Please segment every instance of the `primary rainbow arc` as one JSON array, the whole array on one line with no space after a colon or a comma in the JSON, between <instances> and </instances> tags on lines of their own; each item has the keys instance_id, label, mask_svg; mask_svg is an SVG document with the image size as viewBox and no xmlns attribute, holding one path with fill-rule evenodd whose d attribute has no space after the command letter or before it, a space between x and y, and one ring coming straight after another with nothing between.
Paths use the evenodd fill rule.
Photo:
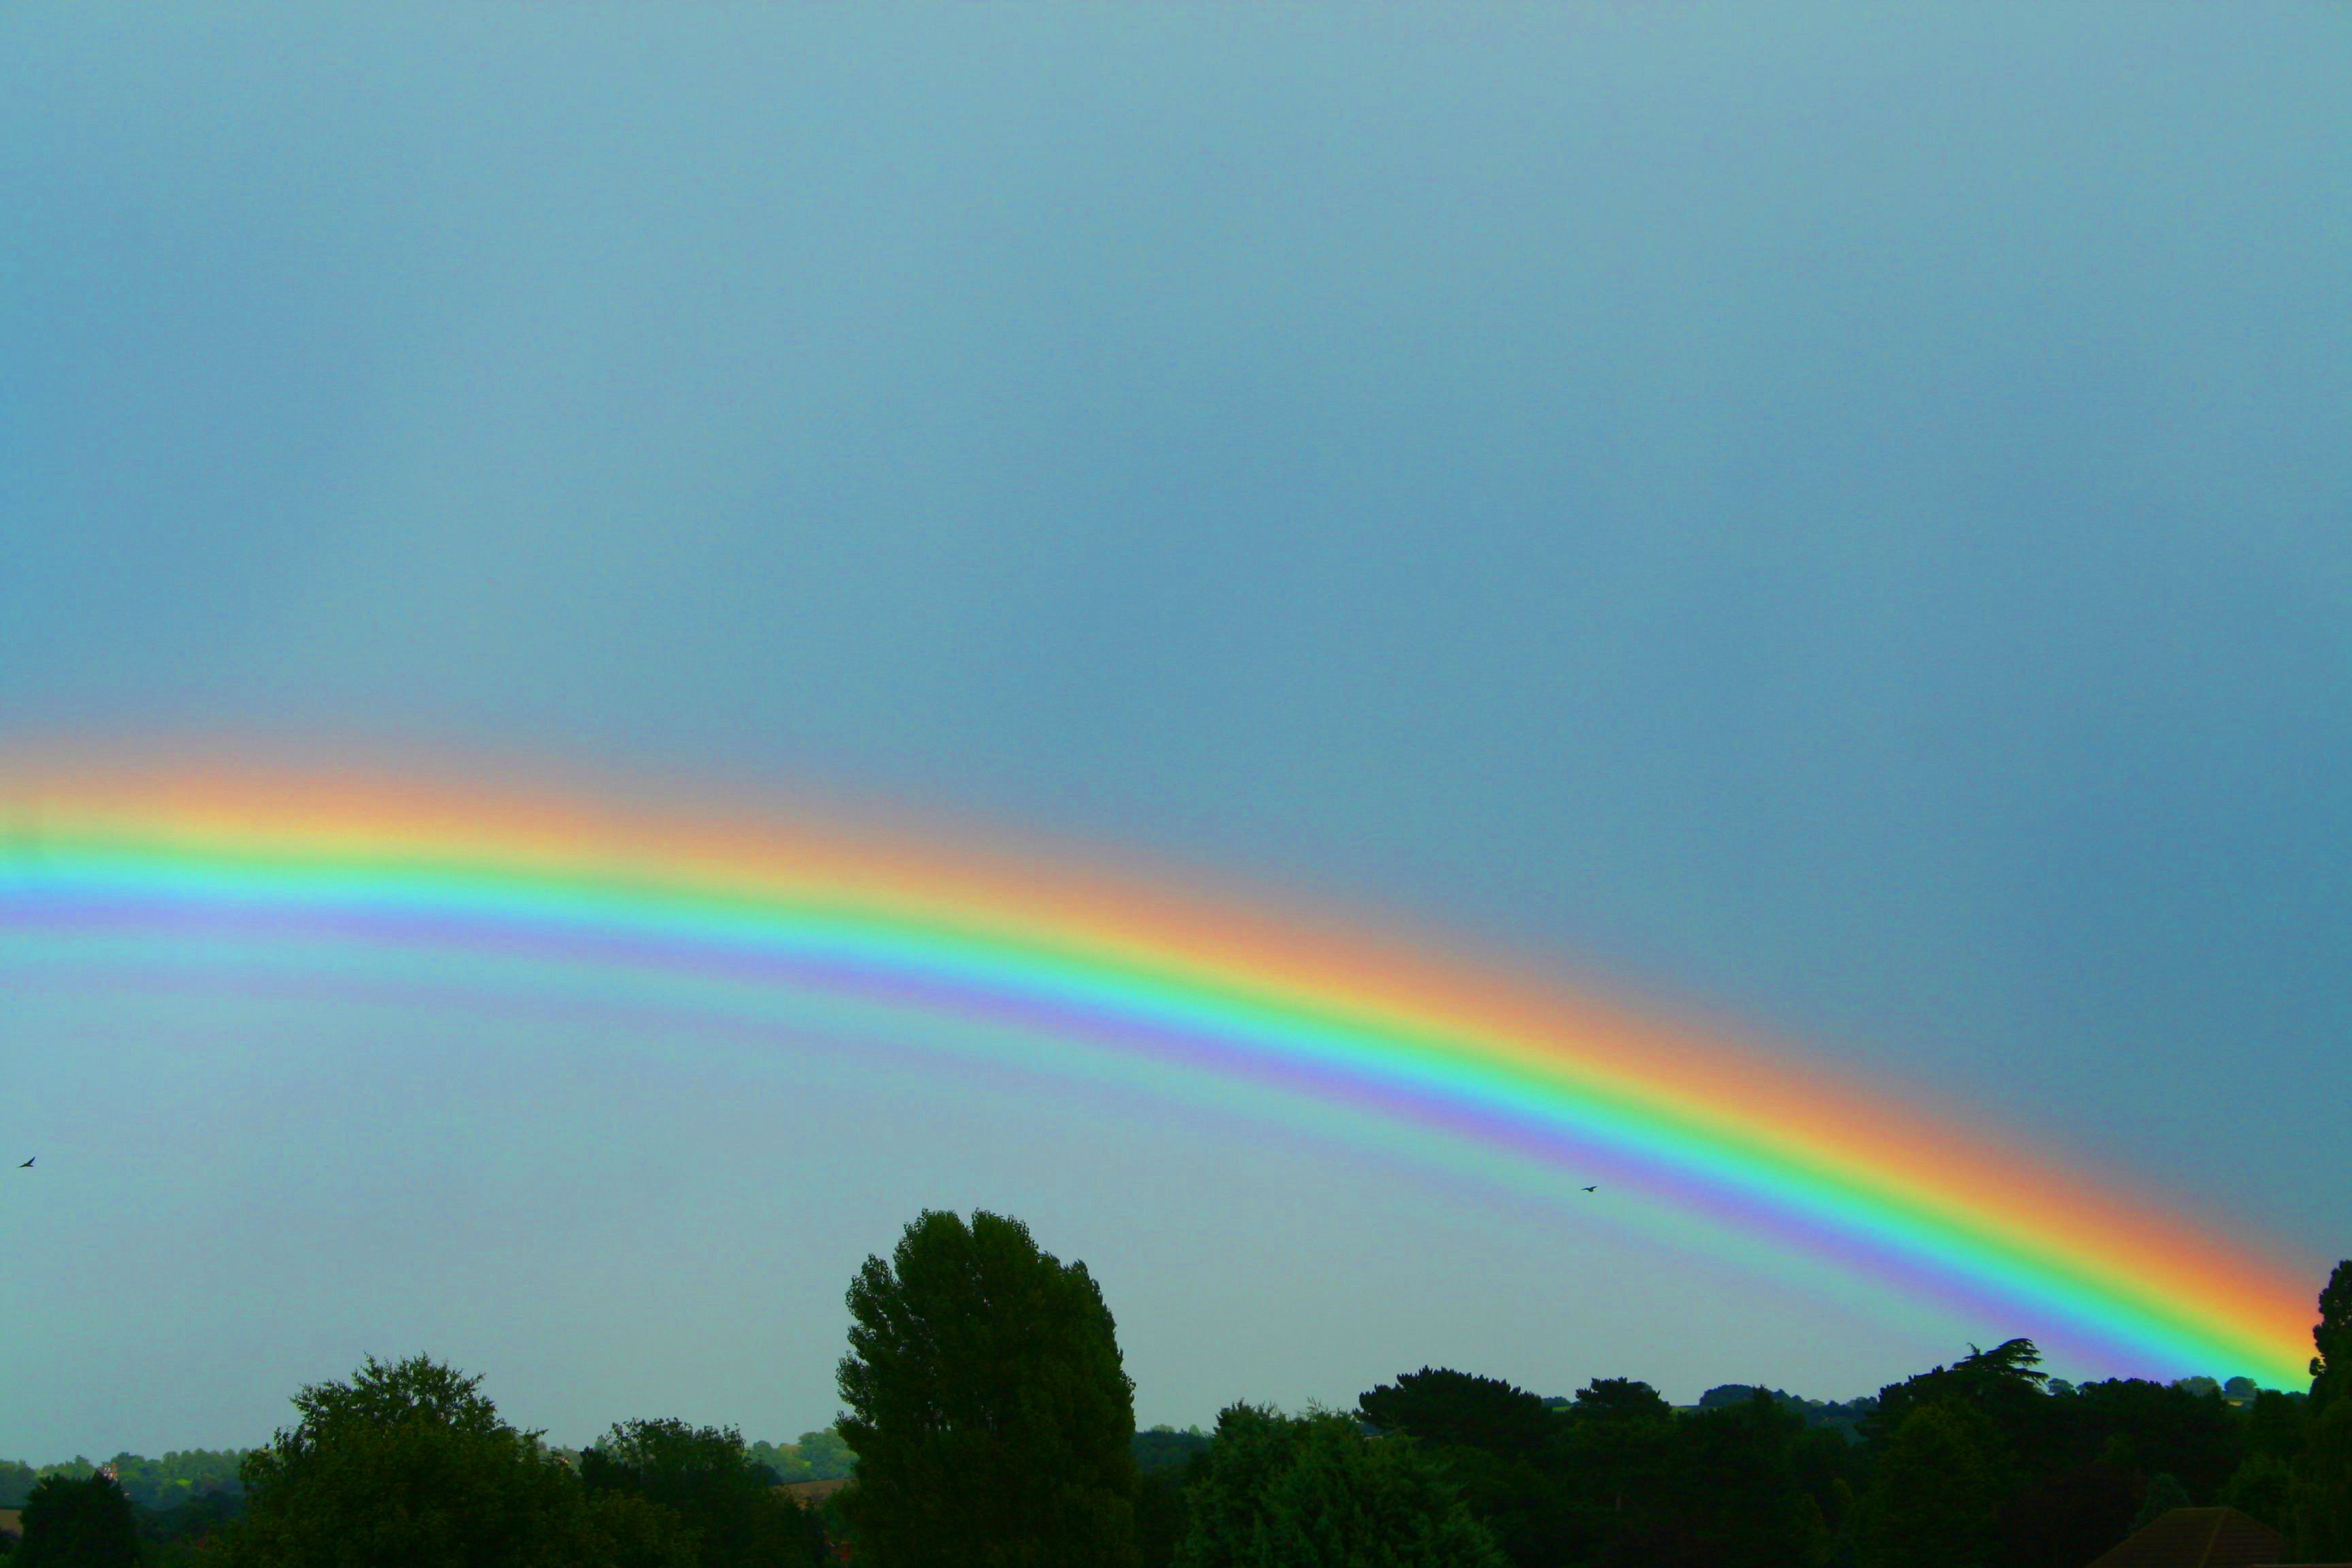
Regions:
<instances>
[{"instance_id":1,"label":"primary rainbow arc","mask_svg":"<svg viewBox=\"0 0 2352 1568\"><path fill-rule=\"evenodd\" d=\"M435 975L587 995L615 987L655 1007L778 1019L855 1011L904 1024L911 1039L961 1031L1017 1066L1053 1073L1075 1048L1225 1086L1262 1116L1339 1104L1361 1120L1497 1153L1569 1190L1570 1174L1599 1169L1674 1212L1930 1305L1959 1304L2119 1372L2236 1373L2292 1385L2306 1354L2308 1293L2292 1268L2009 1145L1937 1122L1858 1087L1415 946L1362 937L1045 857L847 827L822 833L788 819L622 810L542 788L502 795L381 776L185 765L48 770L0 787L0 975L163 964L196 953L215 981L312 967L409 984Z\"/></svg>"}]
</instances>

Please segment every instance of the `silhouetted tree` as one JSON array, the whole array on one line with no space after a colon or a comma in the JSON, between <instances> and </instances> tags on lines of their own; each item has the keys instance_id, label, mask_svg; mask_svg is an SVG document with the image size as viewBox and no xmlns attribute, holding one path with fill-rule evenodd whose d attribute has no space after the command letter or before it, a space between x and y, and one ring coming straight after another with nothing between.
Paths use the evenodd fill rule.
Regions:
<instances>
[{"instance_id":1,"label":"silhouetted tree","mask_svg":"<svg viewBox=\"0 0 2352 1568\"><path fill-rule=\"evenodd\" d=\"M2193 1500L2185 1485L2176 1477L2168 1472L2161 1472L2151 1478L2131 1523L2132 1531L2142 1529L2173 1510L2192 1506Z\"/></svg>"},{"instance_id":2,"label":"silhouetted tree","mask_svg":"<svg viewBox=\"0 0 2352 1568\"><path fill-rule=\"evenodd\" d=\"M132 1503L114 1478L99 1472L80 1480L50 1475L34 1486L22 1509L22 1539L11 1561L11 1568L134 1568L140 1558L140 1539Z\"/></svg>"},{"instance_id":3,"label":"silhouetted tree","mask_svg":"<svg viewBox=\"0 0 2352 1568\"><path fill-rule=\"evenodd\" d=\"M1675 1450L1675 1415L1656 1390L1645 1383L1628 1379L1595 1379L1575 1394L1570 1410L1561 1485L1571 1560L1592 1560L1618 1541L1650 1541L1641 1554L1668 1561L1672 1552L1656 1532L1679 1527L1668 1517Z\"/></svg>"},{"instance_id":4,"label":"silhouetted tree","mask_svg":"<svg viewBox=\"0 0 2352 1568\"><path fill-rule=\"evenodd\" d=\"M2005 1568L2080 1568L2126 1539L2141 1491L2132 1474L2109 1464L2095 1462L2032 1479L2001 1509L1999 1530L2002 1548L1997 1559Z\"/></svg>"},{"instance_id":5,"label":"silhouetted tree","mask_svg":"<svg viewBox=\"0 0 2352 1568\"><path fill-rule=\"evenodd\" d=\"M2307 1402L2274 1390L2258 1392L2243 1426L2243 1444L2249 1452L2268 1454L2288 1461L2303 1449Z\"/></svg>"},{"instance_id":6,"label":"silhouetted tree","mask_svg":"<svg viewBox=\"0 0 2352 1568\"><path fill-rule=\"evenodd\" d=\"M601 1568L703 1568L699 1538L677 1512L632 1491L604 1491L588 1498L590 1554L585 1560Z\"/></svg>"},{"instance_id":7,"label":"silhouetted tree","mask_svg":"<svg viewBox=\"0 0 2352 1568\"><path fill-rule=\"evenodd\" d=\"M778 1490L772 1470L751 1458L738 1430L692 1426L677 1420L635 1420L615 1425L603 1440L582 1454L581 1477L593 1502L621 1495L638 1498L675 1513L692 1546L691 1560L705 1568L814 1568L827 1560L824 1534L814 1515ZM632 1521L625 1529L661 1552L657 1530ZM615 1523L606 1526L611 1533L625 1528Z\"/></svg>"},{"instance_id":8,"label":"silhouetted tree","mask_svg":"<svg viewBox=\"0 0 2352 1568\"><path fill-rule=\"evenodd\" d=\"M2032 1340L2019 1338L1985 1351L1976 1350L1949 1367L1939 1366L1880 1390L1876 1413L1863 1424L1863 1431L1876 1443L1886 1444L1917 1407L1938 1403L1967 1405L1986 1417L1996 1436L1987 1446L1987 1458L2005 1478L2013 1456L2021 1458L2029 1468L2046 1468L2055 1457L2052 1404L2045 1391L2048 1376L2038 1369L2041 1354Z\"/></svg>"},{"instance_id":9,"label":"silhouetted tree","mask_svg":"<svg viewBox=\"0 0 2352 1568\"><path fill-rule=\"evenodd\" d=\"M1473 1514L1487 1525L1512 1563L1522 1568L1537 1568L1561 1561L1575 1534L1554 1475L1570 1421L1538 1397L1502 1380L1426 1367L1361 1394L1358 1411L1381 1431L1410 1435L1444 1470Z\"/></svg>"},{"instance_id":10,"label":"silhouetted tree","mask_svg":"<svg viewBox=\"0 0 2352 1568\"><path fill-rule=\"evenodd\" d=\"M598 1558L579 1483L532 1434L504 1423L475 1378L422 1355L389 1364L370 1358L351 1381L307 1385L293 1400L301 1419L247 1458L240 1472L248 1495L247 1511L224 1536L226 1568L572 1568Z\"/></svg>"},{"instance_id":11,"label":"silhouetted tree","mask_svg":"<svg viewBox=\"0 0 2352 1568\"><path fill-rule=\"evenodd\" d=\"M2339 1562L2352 1559L2352 1399L2339 1395L2309 1424L2305 1451L2294 1461L2292 1494L2294 1521L2294 1536L2300 1562Z\"/></svg>"},{"instance_id":12,"label":"silhouetted tree","mask_svg":"<svg viewBox=\"0 0 2352 1568\"><path fill-rule=\"evenodd\" d=\"M1191 1492L1191 1529L1177 1559L1180 1568L1505 1568L1506 1561L1487 1531L1474 1519L1441 1470L1409 1437L1368 1438L1353 1418L1328 1411L1291 1416L1239 1404L1221 1413L1213 1444Z\"/></svg>"},{"instance_id":13,"label":"silhouetted tree","mask_svg":"<svg viewBox=\"0 0 2352 1568\"><path fill-rule=\"evenodd\" d=\"M2221 1489L2218 1501L2234 1508L2291 1537L2294 1531L2292 1471L2288 1463L2273 1453L2256 1451L2249 1456Z\"/></svg>"},{"instance_id":14,"label":"silhouetted tree","mask_svg":"<svg viewBox=\"0 0 2352 1568\"><path fill-rule=\"evenodd\" d=\"M2196 1504L2210 1503L2242 1459L2248 1424L2231 1412L2217 1394L2137 1379L2119 1379L2083 1384L2066 1400L2052 1402L2067 1428L2071 1451L2082 1458L2100 1458L2148 1479L2162 1473L2175 1477ZM2033 1456L2042 1468L2051 1462L2047 1456Z\"/></svg>"},{"instance_id":15,"label":"silhouetted tree","mask_svg":"<svg viewBox=\"0 0 2352 1568\"><path fill-rule=\"evenodd\" d=\"M1950 1400L1914 1406L1895 1432L1879 1458L1875 1481L1863 1510L1859 1544L1863 1568L1981 1568L1993 1550L2001 1489L1993 1451L1997 1439L1990 1419L1972 1404Z\"/></svg>"},{"instance_id":16,"label":"silhouetted tree","mask_svg":"<svg viewBox=\"0 0 2352 1568\"><path fill-rule=\"evenodd\" d=\"M1699 1559L1718 1568L1800 1568L1827 1560L1831 1540L1821 1504L1798 1482L1797 1450L1803 1433L1802 1419L1759 1391L1743 1404L1702 1412L1677 1421L1665 1507L1677 1532L1690 1542Z\"/></svg>"},{"instance_id":17,"label":"silhouetted tree","mask_svg":"<svg viewBox=\"0 0 2352 1568\"><path fill-rule=\"evenodd\" d=\"M1196 1429L1180 1432L1165 1426L1137 1434L1131 1446L1139 1469L1136 1500L1136 1540L1141 1568L1170 1568L1186 1533L1189 1517L1186 1489L1200 1472L1212 1439Z\"/></svg>"},{"instance_id":18,"label":"silhouetted tree","mask_svg":"<svg viewBox=\"0 0 2352 1568\"><path fill-rule=\"evenodd\" d=\"M877 1568L1129 1568L1135 1560L1132 1384L1123 1372L1112 1315L1083 1262L1066 1265L1041 1249L1019 1220L977 1211L969 1226L955 1214L927 1210L907 1227L890 1261L869 1257L848 1292L851 1351L839 1365L839 1390L847 1408L838 1430L860 1458L856 1479L840 1496L862 1563Z\"/></svg>"},{"instance_id":19,"label":"silhouetted tree","mask_svg":"<svg viewBox=\"0 0 2352 1568\"><path fill-rule=\"evenodd\" d=\"M2320 1319L2314 1331L2315 1354L2311 1361L2310 1410L2315 1417L2352 1387L2352 1259L2339 1261L2319 1296Z\"/></svg>"},{"instance_id":20,"label":"silhouetted tree","mask_svg":"<svg viewBox=\"0 0 2352 1568\"><path fill-rule=\"evenodd\" d=\"M1366 1420L1381 1429L1406 1432L1428 1444L1462 1445L1500 1454L1531 1452L1555 1438L1559 1423L1539 1397L1502 1380L1423 1366L1419 1372L1402 1374L1395 1384L1381 1384L1360 1397L1359 1409Z\"/></svg>"}]
</instances>

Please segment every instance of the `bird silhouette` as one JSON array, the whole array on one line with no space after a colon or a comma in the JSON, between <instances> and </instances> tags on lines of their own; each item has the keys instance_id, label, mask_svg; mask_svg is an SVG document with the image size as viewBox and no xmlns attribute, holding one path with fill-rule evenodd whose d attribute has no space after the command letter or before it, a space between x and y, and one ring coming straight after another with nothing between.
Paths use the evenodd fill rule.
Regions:
<instances>
[{"instance_id":1,"label":"bird silhouette","mask_svg":"<svg viewBox=\"0 0 2352 1568\"><path fill-rule=\"evenodd\" d=\"M36 1157L28 1159L18 1167L20 1169L28 1169L34 1166Z\"/></svg>"},{"instance_id":2,"label":"bird silhouette","mask_svg":"<svg viewBox=\"0 0 2352 1568\"><path fill-rule=\"evenodd\" d=\"M1586 1185L1580 1189L1585 1193L1591 1194L1597 1193L1597 1185Z\"/></svg>"}]
</instances>

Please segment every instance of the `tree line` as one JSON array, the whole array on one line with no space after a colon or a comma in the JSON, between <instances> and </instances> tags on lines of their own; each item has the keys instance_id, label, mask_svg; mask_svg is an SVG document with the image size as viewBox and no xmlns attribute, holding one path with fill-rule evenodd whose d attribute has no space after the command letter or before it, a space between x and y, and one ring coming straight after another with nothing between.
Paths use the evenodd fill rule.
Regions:
<instances>
[{"instance_id":1,"label":"tree line","mask_svg":"<svg viewBox=\"0 0 2352 1568\"><path fill-rule=\"evenodd\" d=\"M1085 1265L1046 1253L1017 1219L927 1211L852 1281L838 1426L784 1449L676 1420L629 1420L574 1454L503 1420L473 1377L426 1357L379 1363L295 1395L296 1423L238 1462L236 1485L159 1513L118 1474L48 1475L33 1487L11 1568L116 1568L196 1562L236 1568L797 1568L845 1560L882 1568L2079 1568L2170 1507L2227 1503L2281 1531L2294 1562L2352 1558L2352 1261L2339 1265L2321 1293L2308 1392L2122 1379L2072 1385L2045 1376L2032 1342L2015 1339L1839 1405L1758 1387L1722 1387L1680 1410L1640 1380L1599 1378L1570 1396L1545 1398L1495 1376L1426 1366L1366 1390L1347 1411L1232 1405L1210 1432L1137 1431L1111 1310ZM814 1508L780 1487L782 1460L855 1477ZM182 1531L156 1523L212 1508Z\"/></svg>"}]
</instances>

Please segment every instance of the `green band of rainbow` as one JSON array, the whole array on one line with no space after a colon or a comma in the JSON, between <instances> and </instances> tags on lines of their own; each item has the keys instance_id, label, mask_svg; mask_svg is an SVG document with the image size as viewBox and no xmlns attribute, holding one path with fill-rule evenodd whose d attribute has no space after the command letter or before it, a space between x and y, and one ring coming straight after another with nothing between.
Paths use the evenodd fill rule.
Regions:
<instances>
[{"instance_id":1,"label":"green band of rainbow","mask_svg":"<svg viewBox=\"0 0 2352 1568\"><path fill-rule=\"evenodd\" d=\"M1327 921L1267 917L1262 902L1172 894L1160 879L1066 868L1052 857L850 827L814 832L796 818L625 811L545 789L503 795L352 775L187 767L51 771L8 784L0 860L0 979L190 963L218 983L295 973L553 996L605 997L772 1027L779 1040L822 1020L949 1048L979 1047L1038 1072L1091 1058L1208 1085L1260 1116L1342 1106L1360 1127L1390 1127L1492 1153L1565 1191L1569 1173L1601 1170L1675 1215L1832 1272L1867 1278L1909 1300L2059 1344L2112 1372L2247 1373L2283 1385L2302 1375L2309 1307L2297 1271L1994 1140L1967 1135L1847 1083L1410 944L1335 933Z\"/></svg>"}]
</instances>

